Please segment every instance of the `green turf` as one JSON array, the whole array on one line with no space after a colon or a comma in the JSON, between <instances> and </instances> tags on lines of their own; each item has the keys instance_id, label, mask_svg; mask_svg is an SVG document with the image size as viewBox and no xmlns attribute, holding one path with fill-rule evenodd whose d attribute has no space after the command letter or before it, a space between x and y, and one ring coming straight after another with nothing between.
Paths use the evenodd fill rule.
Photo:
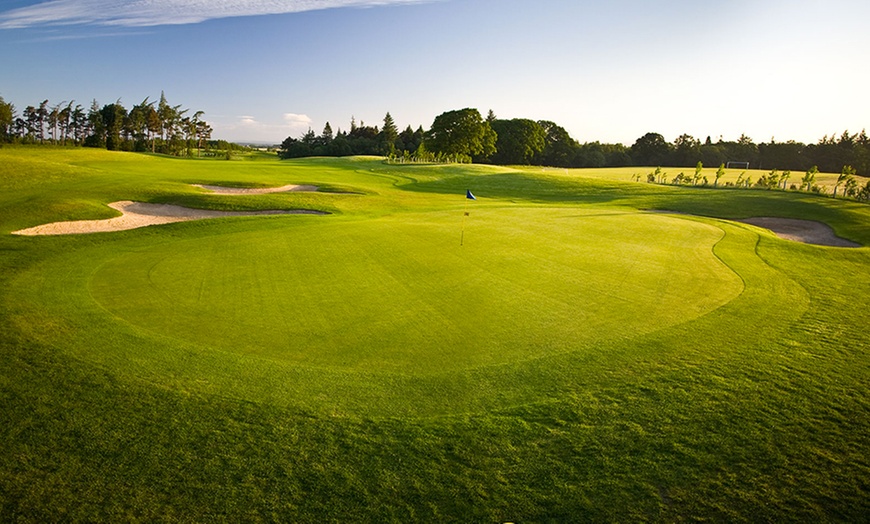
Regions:
<instances>
[{"instance_id":1,"label":"green turf","mask_svg":"<svg viewBox=\"0 0 870 524\"><path fill-rule=\"evenodd\" d=\"M791 242L726 218L777 216L822 220L849 239L870 245L870 207L807 194L659 186L621 180L621 171L515 169L480 166L389 166L374 158L240 161L194 160L57 148L5 148L0 150L0 434L0 514L8 521L550 521L861 521L870 512L870 403L865 319L870 301L870 249L827 248ZM227 218L92 235L20 238L6 233L50 221L112 217L106 203L118 200L161 202L215 209L319 209L331 215ZM253 187L311 183L333 192L232 196L209 195L190 186L193 182ZM463 199L467 188L479 197L472 203Z\"/></svg>"}]
</instances>

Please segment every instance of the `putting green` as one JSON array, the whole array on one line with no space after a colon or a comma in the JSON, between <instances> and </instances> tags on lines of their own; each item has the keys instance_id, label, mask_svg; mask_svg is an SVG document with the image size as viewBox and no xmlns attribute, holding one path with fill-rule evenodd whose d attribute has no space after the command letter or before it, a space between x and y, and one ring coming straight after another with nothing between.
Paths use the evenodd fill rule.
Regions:
<instances>
[{"instance_id":1,"label":"putting green","mask_svg":"<svg viewBox=\"0 0 870 524\"><path fill-rule=\"evenodd\" d=\"M709 224L663 215L603 210L591 212L570 208L483 208L466 219L464 245L459 245L461 223L454 212L408 214L371 220L284 221L281 228L230 233L166 243L110 258L94 273L89 283L91 296L113 315L148 332L198 346L315 369L416 376L496 365L593 348L605 342L632 337L691 320L729 302L742 291L742 280L714 256L712 248L724 232Z\"/></svg>"}]
</instances>

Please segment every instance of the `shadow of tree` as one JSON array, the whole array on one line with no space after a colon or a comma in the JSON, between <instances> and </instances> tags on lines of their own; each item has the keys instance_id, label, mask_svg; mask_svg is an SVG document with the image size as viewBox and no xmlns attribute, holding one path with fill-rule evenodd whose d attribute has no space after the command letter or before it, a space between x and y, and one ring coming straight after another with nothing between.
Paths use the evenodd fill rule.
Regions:
<instances>
[{"instance_id":1,"label":"shadow of tree","mask_svg":"<svg viewBox=\"0 0 870 524\"><path fill-rule=\"evenodd\" d=\"M460 199L468 188L479 198L501 200L513 203L527 203L604 204L629 207L640 210L665 210L724 219L739 219L764 216L816 220L832 226L839 235L866 245L870 235L861 229L870 215L870 206L858 203L838 201L808 193L702 187L691 187L602 180L590 178L511 171L492 173L468 172L457 170L436 179L414 180L412 172L408 183L396 186L401 190L426 193L455 194Z\"/></svg>"},{"instance_id":2,"label":"shadow of tree","mask_svg":"<svg viewBox=\"0 0 870 524\"><path fill-rule=\"evenodd\" d=\"M465 194L466 189L470 189L475 195L485 198L536 203L572 202L577 203L608 203L628 196L625 185L581 178L569 179L544 175L531 176L521 172L507 172L507 173L461 175L450 176L434 180L417 182L401 186L403 190L427 193L450 194ZM631 191L636 194L636 186Z\"/></svg>"}]
</instances>

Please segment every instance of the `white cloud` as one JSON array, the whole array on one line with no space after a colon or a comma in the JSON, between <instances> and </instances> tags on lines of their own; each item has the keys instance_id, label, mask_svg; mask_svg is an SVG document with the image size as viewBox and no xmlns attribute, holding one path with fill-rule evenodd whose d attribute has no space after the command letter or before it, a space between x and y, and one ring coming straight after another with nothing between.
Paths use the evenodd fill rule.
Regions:
<instances>
[{"instance_id":1,"label":"white cloud","mask_svg":"<svg viewBox=\"0 0 870 524\"><path fill-rule=\"evenodd\" d=\"M260 122L253 116L244 115L238 117L237 123L229 125L243 128L261 130L269 130L287 132L293 132L297 131L302 132L307 131L313 121L307 114L284 113L283 118L283 122L279 123Z\"/></svg>"},{"instance_id":2,"label":"white cloud","mask_svg":"<svg viewBox=\"0 0 870 524\"><path fill-rule=\"evenodd\" d=\"M49 0L41 3L0 13L0 29L21 28L50 25L101 25L134 27L198 23L209 19L257 15L280 14L346 7L368 7L388 5L421 3L429 0L131 0L127 1L107 0Z\"/></svg>"},{"instance_id":3,"label":"white cloud","mask_svg":"<svg viewBox=\"0 0 870 524\"><path fill-rule=\"evenodd\" d=\"M286 113L283 116L284 120L289 127L300 128L304 126L307 129L312 123L312 119L306 115L302 114Z\"/></svg>"},{"instance_id":4,"label":"white cloud","mask_svg":"<svg viewBox=\"0 0 870 524\"><path fill-rule=\"evenodd\" d=\"M242 115L228 121L218 118L210 122L214 130L213 136L233 141L247 142L279 143L289 136L296 138L309 130L313 121L307 114L285 113L280 121L260 121L255 116L247 115Z\"/></svg>"}]
</instances>

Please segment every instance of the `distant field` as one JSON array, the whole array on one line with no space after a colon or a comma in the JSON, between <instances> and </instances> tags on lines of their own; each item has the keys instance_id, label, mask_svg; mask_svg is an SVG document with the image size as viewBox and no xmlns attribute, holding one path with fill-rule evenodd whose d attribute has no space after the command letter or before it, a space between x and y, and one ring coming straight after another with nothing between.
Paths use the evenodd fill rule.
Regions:
<instances>
[{"instance_id":1,"label":"distant field","mask_svg":"<svg viewBox=\"0 0 870 524\"><path fill-rule=\"evenodd\" d=\"M620 168L569 170L567 172L579 172L586 176L611 180L632 181L638 180L646 184L647 174L655 171L656 167L626 167ZM734 183L742 176L751 178L753 183L761 177L769 174L772 169L725 169L726 173L719 181L719 185L724 185L729 182ZM815 185L826 188L829 194L832 192L838 177L839 173L819 173L815 179ZM662 172L667 175L667 179L670 183L677 174L682 173L688 176L694 176L695 167L680 168L670 167L662 167ZM787 186L801 187L801 179L806 173L802 171L792 171L787 181ZM702 175L707 177L709 185L713 186L718 166L707 166L703 168ZM865 185L870 178L863 176L855 176L860 186ZM783 170L779 169L777 173L782 174Z\"/></svg>"},{"instance_id":2,"label":"distant field","mask_svg":"<svg viewBox=\"0 0 870 524\"><path fill-rule=\"evenodd\" d=\"M0 514L13 521L520 521L861 521L870 513L870 390L870 346L863 328L870 303L870 248L832 248L782 240L765 230L730 220L764 215L822 221L843 237L870 246L870 205L796 192L675 187L631 180L638 168L586 170L385 164L378 158L280 160L259 155L234 161L189 160L81 149L3 148L0 152L0 436ZM224 218L89 235L22 237L9 232L50 222L112 217L108 203L119 199L221 210L312 209L331 214ZM209 194L191 184L261 187L314 184L322 191L244 195Z\"/></svg>"}]
</instances>

